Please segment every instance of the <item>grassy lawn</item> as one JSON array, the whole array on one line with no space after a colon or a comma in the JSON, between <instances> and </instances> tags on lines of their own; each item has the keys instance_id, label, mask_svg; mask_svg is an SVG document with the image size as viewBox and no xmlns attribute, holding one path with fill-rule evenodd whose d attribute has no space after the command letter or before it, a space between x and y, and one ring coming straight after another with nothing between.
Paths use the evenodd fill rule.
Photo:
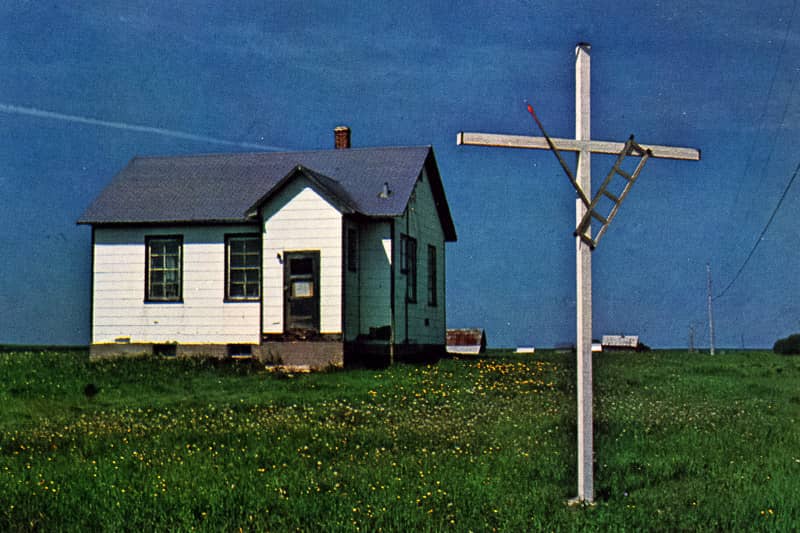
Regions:
<instances>
[{"instance_id":1,"label":"grassy lawn","mask_svg":"<svg viewBox=\"0 0 800 533\"><path fill-rule=\"evenodd\" d=\"M800 358L757 352L706 355L669 352L602 354L595 357L595 439L597 503L591 507L568 507L564 502L576 494L575 373L572 355L545 353L526 357L506 355L448 360L429 366L400 365L381 371L345 371L305 375L270 374L249 363L215 364L205 361L142 359L89 363L84 352L0 352L0 530L319 530L323 531L662 530L797 530L800 518ZM100 391L93 395L84 393L88 383Z\"/></svg>"}]
</instances>

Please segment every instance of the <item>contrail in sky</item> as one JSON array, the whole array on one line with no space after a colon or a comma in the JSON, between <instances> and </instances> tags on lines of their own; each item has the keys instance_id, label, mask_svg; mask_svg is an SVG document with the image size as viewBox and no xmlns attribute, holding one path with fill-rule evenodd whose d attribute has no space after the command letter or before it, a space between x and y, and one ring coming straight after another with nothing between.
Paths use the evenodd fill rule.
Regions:
<instances>
[{"instance_id":1,"label":"contrail in sky","mask_svg":"<svg viewBox=\"0 0 800 533\"><path fill-rule=\"evenodd\" d=\"M138 132L155 134L194 141L210 143L221 145L241 147L258 150L279 151L289 151L285 148L246 142L231 141L203 135L198 135L169 129L103 120L75 115L66 114L33 108L0 103L0 112L5 113L31 116L41 118L51 119Z\"/></svg>"}]
</instances>

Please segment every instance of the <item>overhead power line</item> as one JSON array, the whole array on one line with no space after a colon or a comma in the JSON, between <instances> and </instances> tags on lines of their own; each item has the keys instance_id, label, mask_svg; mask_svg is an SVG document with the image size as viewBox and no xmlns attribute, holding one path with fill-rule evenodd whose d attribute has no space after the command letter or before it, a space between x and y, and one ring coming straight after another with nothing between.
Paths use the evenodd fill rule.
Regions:
<instances>
[{"instance_id":1,"label":"overhead power line","mask_svg":"<svg viewBox=\"0 0 800 533\"><path fill-rule=\"evenodd\" d=\"M759 125L757 133L752 138L748 155L746 160L735 196L735 200L738 201L741 189L746 177L749 173L753 156L755 151L756 139L760 138L764 128L765 120L769 106L772 101L772 95L776 80L780 69L797 6L797 0L794 0L781 45L777 58L768 90L766 96L763 100L763 107L759 119L756 121ZM774 148L774 141L768 157L767 162L769 162Z\"/></svg>"},{"instance_id":2,"label":"overhead power line","mask_svg":"<svg viewBox=\"0 0 800 533\"><path fill-rule=\"evenodd\" d=\"M754 254L774 219L797 176L800 171L800 161L795 169L795 170L772 213L763 229L759 235L748 255L732 280L714 299L715 300L722 297L733 285L737 280Z\"/></svg>"},{"instance_id":3,"label":"overhead power line","mask_svg":"<svg viewBox=\"0 0 800 533\"><path fill-rule=\"evenodd\" d=\"M737 280L754 254L775 217L787 194L797 176L800 169L800 162L794 172L767 222L755 242L749 253L733 278L723 290L712 298L715 300L724 296ZM789 19L773 77L769 90L771 95L774 84L777 71L781 61L794 17L797 5L797 0L794 0L791 13ZM778 127L780 129L784 123L793 99L794 94L797 86L798 76L794 75ZM764 171L771 160L776 142L776 138L773 139L764 167ZM749 155L744 172L746 173L750 165L750 157ZM766 111L766 106L761 116L762 126ZM740 179L740 184L744 181Z\"/></svg>"}]
</instances>

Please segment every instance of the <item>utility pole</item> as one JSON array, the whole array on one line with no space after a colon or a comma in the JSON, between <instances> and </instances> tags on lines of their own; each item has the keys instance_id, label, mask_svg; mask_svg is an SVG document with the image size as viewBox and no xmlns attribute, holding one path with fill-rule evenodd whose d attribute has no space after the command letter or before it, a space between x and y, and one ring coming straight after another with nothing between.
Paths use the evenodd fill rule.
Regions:
<instances>
[{"instance_id":1,"label":"utility pole","mask_svg":"<svg viewBox=\"0 0 800 533\"><path fill-rule=\"evenodd\" d=\"M700 153L697 149L651 145L637 145L632 136L626 143L591 140L590 124L590 44L580 42L575 49L575 139L550 138L530 105L528 109L542 133L543 137L479 133L458 133L457 144L463 145L552 150L577 193L576 208L576 300L577 304L576 317L578 479L578 495L572 502L590 503L594 500L593 471L592 357L592 300L591 255L649 157L689 160L700 160ZM617 161L596 194L592 197L590 157L592 153L617 155ZM578 154L577 172L575 176L561 156L559 151L572 151ZM629 173L621 169L622 159L631 155L641 158L635 171ZM612 179L622 176L626 182L623 192L616 194L607 188ZM604 197L614 205L610 212L601 214L597 204ZM595 235L592 231L592 223L599 221L600 227Z\"/></svg>"},{"instance_id":2,"label":"utility pole","mask_svg":"<svg viewBox=\"0 0 800 533\"><path fill-rule=\"evenodd\" d=\"M711 268L710 261L707 265L707 297L708 317L709 327L710 349L710 355L715 355L715 345L714 330L713 309L712 284Z\"/></svg>"}]
</instances>

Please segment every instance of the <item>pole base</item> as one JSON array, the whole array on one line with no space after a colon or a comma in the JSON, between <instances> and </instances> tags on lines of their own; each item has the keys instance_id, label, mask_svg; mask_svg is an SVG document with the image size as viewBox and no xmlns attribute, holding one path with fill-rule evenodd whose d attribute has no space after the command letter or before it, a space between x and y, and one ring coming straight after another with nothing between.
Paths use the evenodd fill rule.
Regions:
<instances>
[{"instance_id":1,"label":"pole base","mask_svg":"<svg viewBox=\"0 0 800 533\"><path fill-rule=\"evenodd\" d=\"M592 500L587 500L576 496L576 497L567 500L566 504L571 507L580 507L584 508L587 507L593 507L597 504Z\"/></svg>"}]
</instances>

